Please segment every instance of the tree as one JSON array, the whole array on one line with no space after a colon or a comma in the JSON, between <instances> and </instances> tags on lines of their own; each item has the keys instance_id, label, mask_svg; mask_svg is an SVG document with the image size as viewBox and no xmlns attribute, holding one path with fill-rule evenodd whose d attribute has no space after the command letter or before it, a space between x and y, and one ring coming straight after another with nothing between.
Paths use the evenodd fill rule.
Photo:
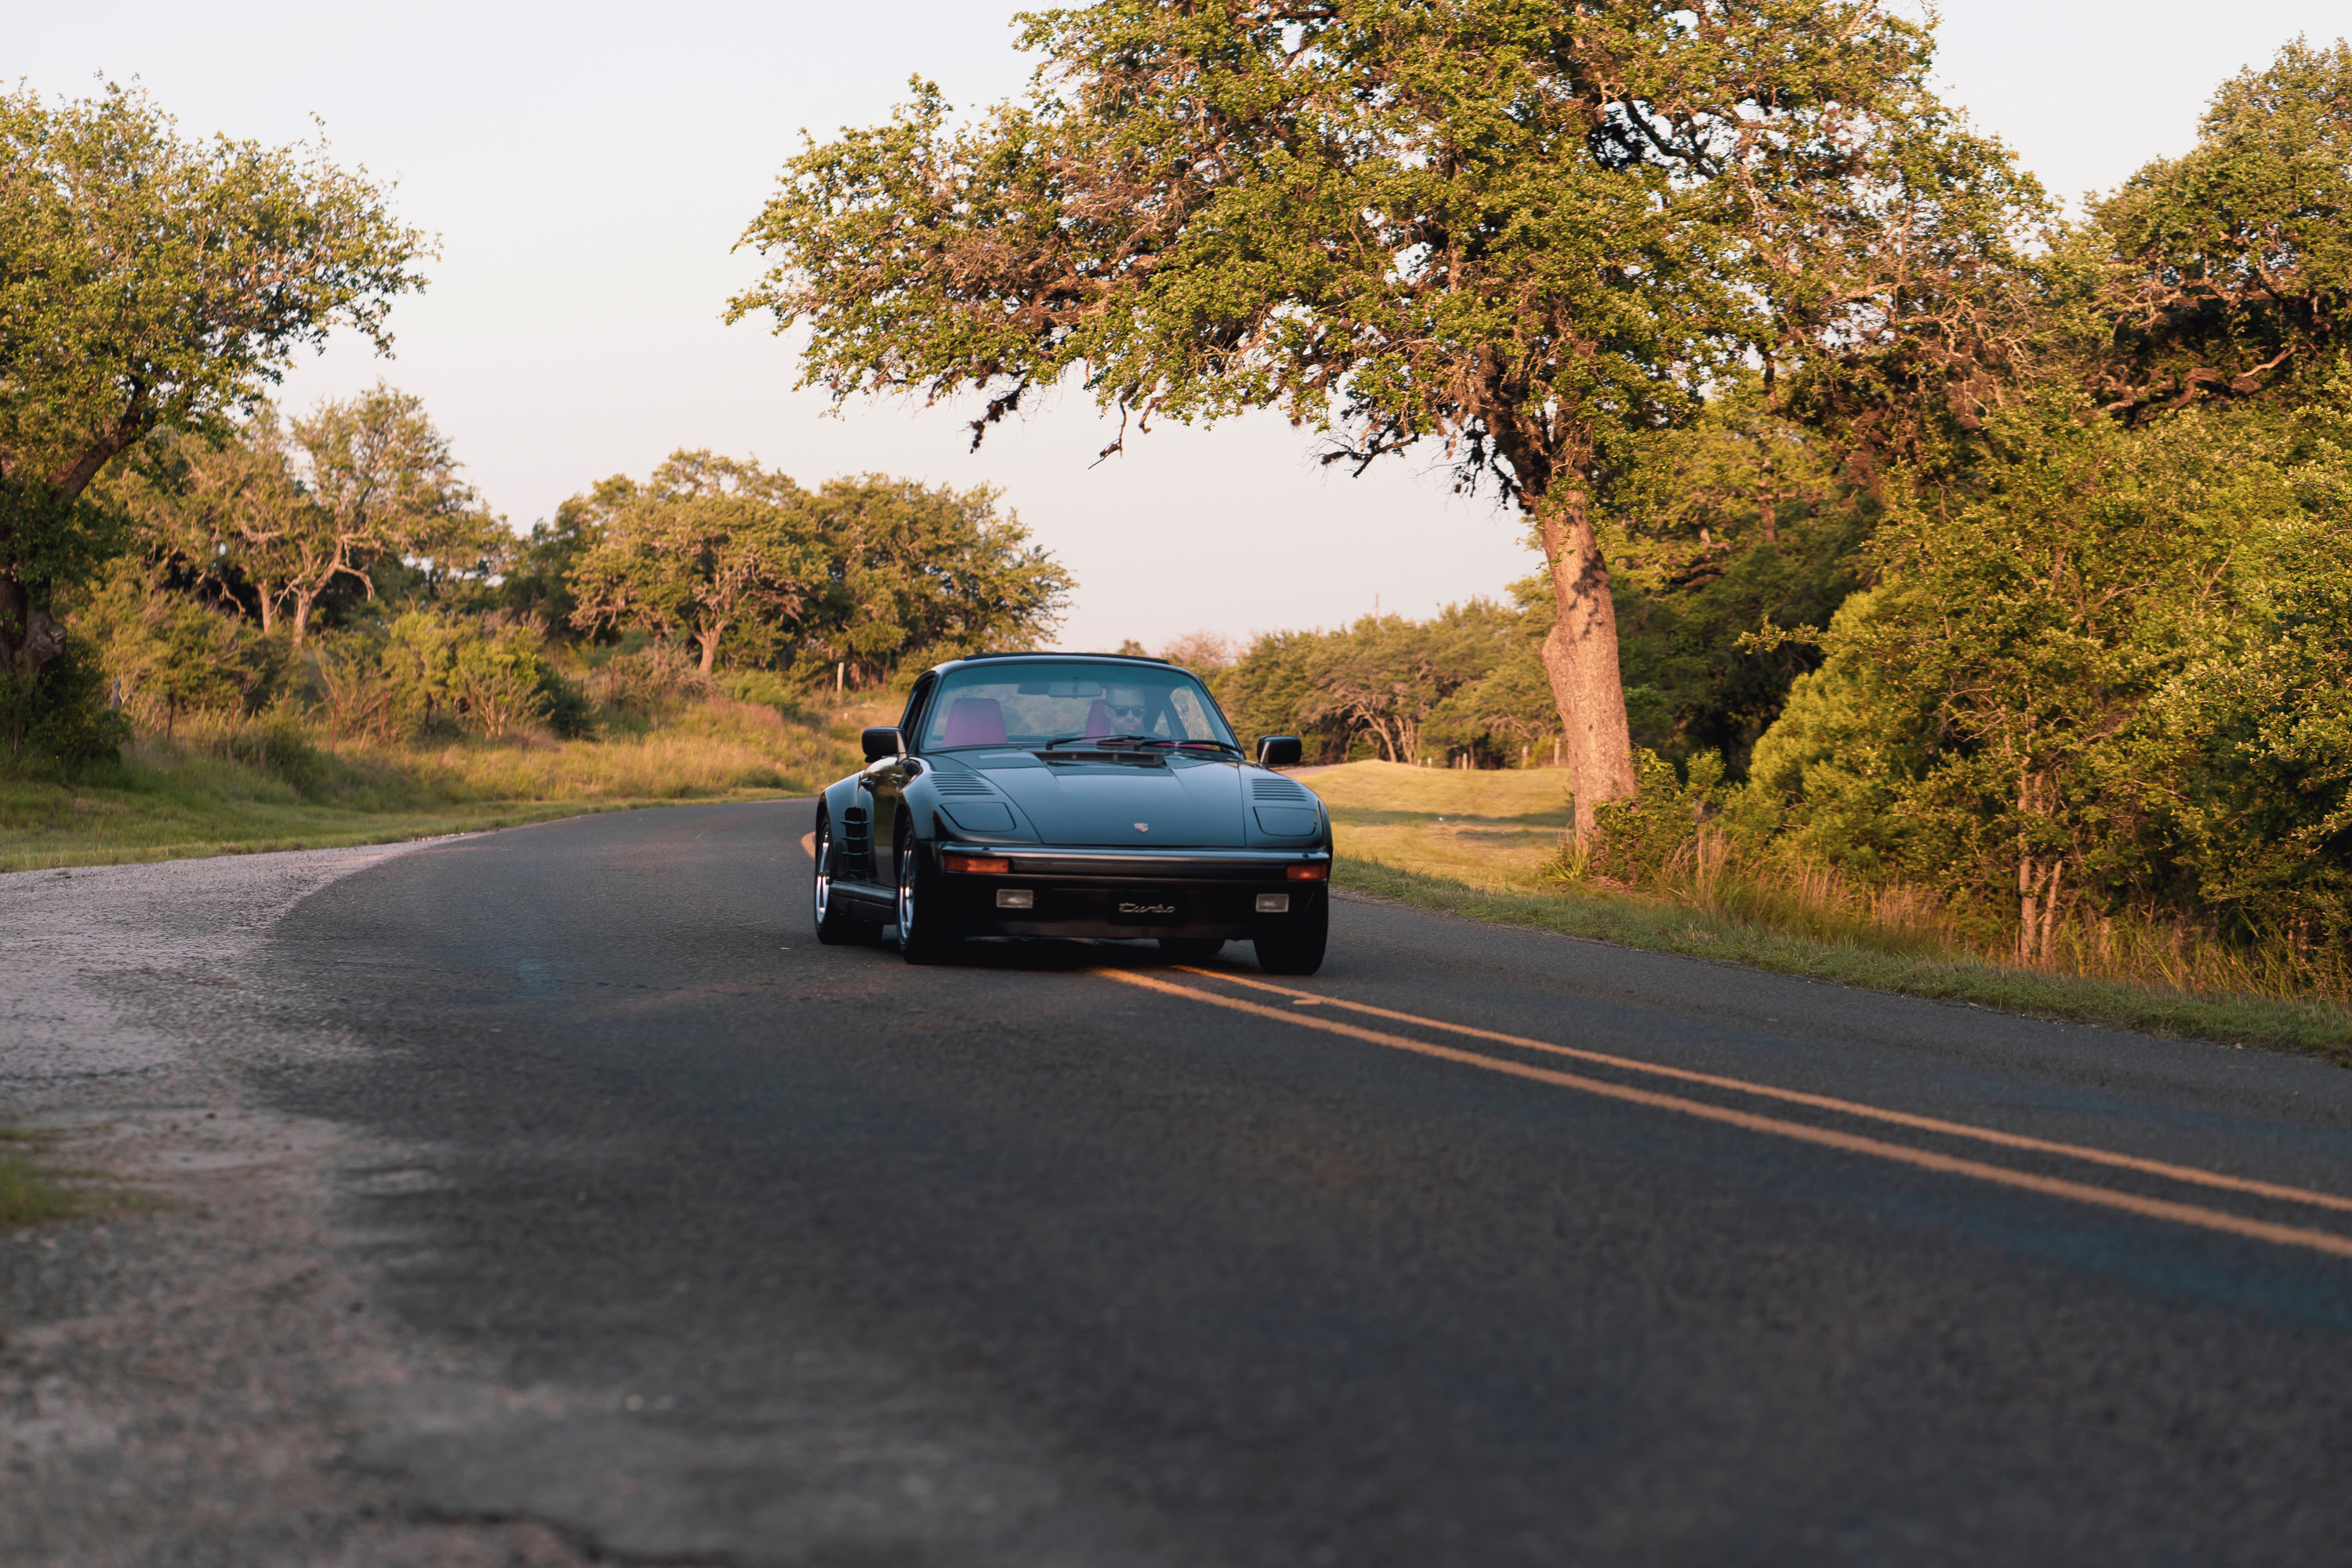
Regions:
<instances>
[{"instance_id":1,"label":"tree","mask_svg":"<svg viewBox=\"0 0 2352 1568\"><path fill-rule=\"evenodd\" d=\"M1781 719L1757 746L1754 780L1790 803L1798 833L1816 854L1868 872L1889 867L2014 914L2020 961L2047 963L2068 909L2238 911L2239 935L2311 921L2338 940L2352 931L2351 883L2341 873L2352 743L2340 695L2347 551L2334 512L2352 493L2346 420L2330 405L2283 419L2266 409L2191 410L2136 430L2095 416L2084 400L2055 396L1994 417L1968 494L1899 498L1866 552L1878 586L1848 601L1826 634L1827 662L1800 681Z\"/></svg>"},{"instance_id":2,"label":"tree","mask_svg":"<svg viewBox=\"0 0 2352 1568\"><path fill-rule=\"evenodd\" d=\"M242 541L238 552L247 574L285 604L293 640L299 647L314 605L341 578L355 580L373 597L375 584L367 568L382 559L409 556L466 560L482 555L498 529L471 487L460 480L449 442L426 417L420 399L382 384L351 400L322 402L310 416L291 422L305 485L302 500L277 536Z\"/></svg>"},{"instance_id":3,"label":"tree","mask_svg":"<svg viewBox=\"0 0 2352 1568\"><path fill-rule=\"evenodd\" d=\"M616 626L641 629L662 642L695 644L702 673L710 674L728 635L795 624L826 584L827 556L805 493L787 477L704 451L678 451L640 486L622 476L599 483L593 497L602 539L581 560L571 585L576 601L572 624L584 631Z\"/></svg>"},{"instance_id":4,"label":"tree","mask_svg":"<svg viewBox=\"0 0 2352 1568\"><path fill-rule=\"evenodd\" d=\"M424 237L388 215L384 189L310 149L268 149L251 142L190 142L142 93L111 86L100 97L51 107L28 88L0 98L0 675L28 687L64 645L53 595L90 574L113 547L105 515L83 493L110 463L158 430L192 428L253 403L304 345L321 345L332 326L347 325L389 353L386 314L393 298L423 284L414 264L426 252Z\"/></svg>"},{"instance_id":5,"label":"tree","mask_svg":"<svg viewBox=\"0 0 2352 1568\"><path fill-rule=\"evenodd\" d=\"M267 405L227 432L177 432L169 440L148 443L149 461L114 470L93 489L133 523L148 558L244 606L239 591L248 594L265 635L278 630L285 583L268 573L271 561L300 522L306 501L281 426ZM258 581L247 574L248 566L265 574Z\"/></svg>"},{"instance_id":6,"label":"tree","mask_svg":"<svg viewBox=\"0 0 2352 1568\"><path fill-rule=\"evenodd\" d=\"M821 661L846 663L866 683L878 683L918 648L945 655L1032 643L1051 635L1074 583L1068 572L1030 539L1015 514L997 512L998 493L985 485L962 491L877 475L828 481L808 502L824 539L830 588L804 631Z\"/></svg>"},{"instance_id":7,"label":"tree","mask_svg":"<svg viewBox=\"0 0 2352 1568\"><path fill-rule=\"evenodd\" d=\"M1178 637L1163 646L1158 657L1182 667L1205 679L1213 679L1234 664L1236 652L1231 640L1221 635L1203 628Z\"/></svg>"},{"instance_id":8,"label":"tree","mask_svg":"<svg viewBox=\"0 0 2352 1568\"><path fill-rule=\"evenodd\" d=\"M2221 85L2202 120L2197 146L2180 159L2151 162L2101 204L2066 253L2074 294L2059 301L2082 361L2081 380L2105 412L2132 424L2202 401L2230 401L2260 395L2290 380L2297 367L2326 374L2327 346L2341 340L2352 290L2352 45L2316 49L2297 39L2262 71L2247 70Z\"/></svg>"},{"instance_id":9,"label":"tree","mask_svg":"<svg viewBox=\"0 0 2352 1568\"><path fill-rule=\"evenodd\" d=\"M1604 542L1620 565L1612 583L1633 739L1672 758L1717 752L1740 773L1756 740L1777 719L1793 680L1820 663L1816 649L1795 642L1759 649L1741 645L1761 624L1824 626L1858 583L1859 553L1879 512L1865 453L1771 408L1757 376L1743 376L1722 384L1704 414L1685 426L1646 434L1633 444L1602 511Z\"/></svg>"},{"instance_id":10,"label":"tree","mask_svg":"<svg viewBox=\"0 0 2352 1568\"><path fill-rule=\"evenodd\" d=\"M513 542L462 480L447 439L432 425L417 398L380 385L352 399L322 402L310 416L285 426L268 404L226 430L181 434L147 470L128 472L108 486L109 498L142 527L151 553L182 562L192 575L236 578L248 587L265 632L285 626L299 648L321 600L346 584L371 599L388 567L412 589L456 570L486 577Z\"/></svg>"},{"instance_id":11,"label":"tree","mask_svg":"<svg viewBox=\"0 0 2352 1568\"><path fill-rule=\"evenodd\" d=\"M1591 515L1627 434L1687 420L1713 380L1752 360L1767 373L1822 345L1899 356L1973 330L1948 283L2003 249L2024 197L2001 151L1964 134L1926 92L1929 34L1864 0L1377 0L1326 6L1108 0L1029 17L1024 42L1046 57L1032 96L959 132L928 84L893 122L803 151L745 237L777 258L764 280L730 302L731 320L762 309L810 331L803 378L842 399L863 393L981 394L974 436L1070 373L1122 417L1212 419L1269 405L1329 437L1328 458L1363 465L1425 440L1443 443L1465 485L1490 482L1531 517L1558 601L1545 663L1569 739L1581 836L1597 804L1634 787L1607 564Z\"/></svg>"}]
</instances>

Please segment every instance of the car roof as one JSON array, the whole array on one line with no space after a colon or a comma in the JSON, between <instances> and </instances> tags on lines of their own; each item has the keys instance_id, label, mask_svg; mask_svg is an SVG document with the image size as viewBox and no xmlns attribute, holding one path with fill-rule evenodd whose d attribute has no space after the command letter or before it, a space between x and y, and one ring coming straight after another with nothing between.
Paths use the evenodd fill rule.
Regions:
<instances>
[{"instance_id":1,"label":"car roof","mask_svg":"<svg viewBox=\"0 0 2352 1568\"><path fill-rule=\"evenodd\" d=\"M1148 667L1176 668L1171 661L1153 657L1108 653L1066 651L1017 651L973 654L935 666L929 673L934 676L968 664L985 662L1021 661L1050 662L1077 659L1127 663Z\"/></svg>"}]
</instances>

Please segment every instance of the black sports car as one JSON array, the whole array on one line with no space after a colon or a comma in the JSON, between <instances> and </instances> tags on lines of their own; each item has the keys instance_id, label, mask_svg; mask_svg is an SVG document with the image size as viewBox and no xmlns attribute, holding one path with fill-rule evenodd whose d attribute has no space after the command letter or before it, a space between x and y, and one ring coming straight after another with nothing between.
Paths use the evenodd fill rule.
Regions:
<instances>
[{"instance_id":1,"label":"black sports car","mask_svg":"<svg viewBox=\"0 0 2352 1568\"><path fill-rule=\"evenodd\" d=\"M867 767L823 792L814 822L814 912L819 939L831 944L892 936L909 963L940 962L964 938L985 936L1145 938L1185 957L1205 958L1234 939L1252 941L1263 969L1290 975L1314 973L1325 954L1332 839L1328 815L1312 792L1273 770L1300 758L1295 737L1263 737L1255 761L1238 744L1211 694L1189 671L1159 659L1097 655L982 655L938 666L917 680L899 725L864 731Z\"/></svg>"}]
</instances>

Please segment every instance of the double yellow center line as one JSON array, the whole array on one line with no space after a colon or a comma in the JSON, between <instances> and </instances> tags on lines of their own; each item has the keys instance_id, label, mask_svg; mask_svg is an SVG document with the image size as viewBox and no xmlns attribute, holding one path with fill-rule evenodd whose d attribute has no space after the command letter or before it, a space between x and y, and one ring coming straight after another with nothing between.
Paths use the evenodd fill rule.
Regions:
<instances>
[{"instance_id":1,"label":"double yellow center line","mask_svg":"<svg viewBox=\"0 0 2352 1568\"><path fill-rule=\"evenodd\" d=\"M1184 967L1182 973L1290 999L1291 1006L1274 1006L1130 969L1104 967L1097 974L1164 994L1433 1058L1925 1170L2351 1259L2352 1237L2321 1230L2255 1219L2198 1205L2116 1190L1503 1058L1489 1056L1301 1010L1306 1006L1326 1007L1618 1070L2027 1152L2056 1156L2190 1185L2352 1215L2352 1198L1910 1113L1732 1078L1636 1060L1310 993L1231 973Z\"/></svg>"}]
</instances>

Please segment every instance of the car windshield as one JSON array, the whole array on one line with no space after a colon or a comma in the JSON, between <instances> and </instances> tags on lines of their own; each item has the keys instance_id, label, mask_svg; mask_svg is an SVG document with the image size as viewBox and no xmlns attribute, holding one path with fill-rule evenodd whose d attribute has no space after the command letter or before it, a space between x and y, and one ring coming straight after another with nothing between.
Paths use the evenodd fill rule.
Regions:
<instances>
[{"instance_id":1,"label":"car windshield","mask_svg":"<svg viewBox=\"0 0 2352 1568\"><path fill-rule=\"evenodd\" d=\"M1234 740L1199 681L1180 668L1075 661L982 663L945 674L926 707L919 750L929 752L982 746L1043 747L1057 741L1075 744L1090 740L1133 745L1154 740L1171 747L1190 742L1233 748Z\"/></svg>"}]
</instances>

